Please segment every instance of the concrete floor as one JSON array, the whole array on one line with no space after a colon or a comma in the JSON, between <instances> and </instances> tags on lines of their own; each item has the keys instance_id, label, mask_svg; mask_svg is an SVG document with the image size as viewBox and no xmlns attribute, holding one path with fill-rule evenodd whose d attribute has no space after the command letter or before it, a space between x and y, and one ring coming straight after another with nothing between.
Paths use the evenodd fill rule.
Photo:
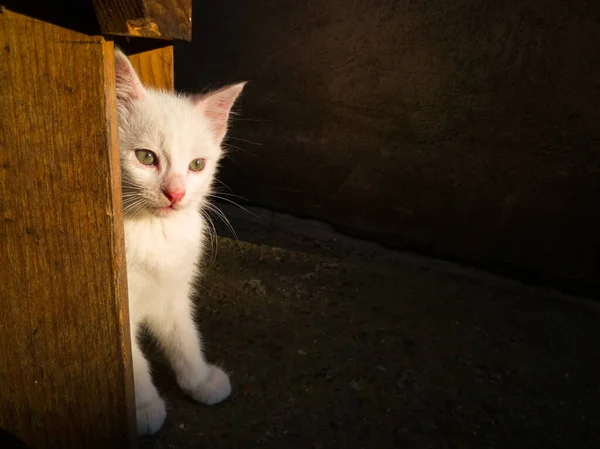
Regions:
<instances>
[{"instance_id":1,"label":"concrete floor","mask_svg":"<svg viewBox=\"0 0 600 449\"><path fill-rule=\"evenodd\" d=\"M204 337L208 358L230 371L234 390L231 399L215 407L200 406L182 395L161 355L151 349L158 386L168 401L168 415L164 428L156 437L140 439L141 448L482 448L600 448L600 316L594 304L447 264L393 252L335 235L324 228L299 225L287 217L271 214L252 221L234 223L241 241L221 237L199 288L198 318Z\"/></svg>"}]
</instances>

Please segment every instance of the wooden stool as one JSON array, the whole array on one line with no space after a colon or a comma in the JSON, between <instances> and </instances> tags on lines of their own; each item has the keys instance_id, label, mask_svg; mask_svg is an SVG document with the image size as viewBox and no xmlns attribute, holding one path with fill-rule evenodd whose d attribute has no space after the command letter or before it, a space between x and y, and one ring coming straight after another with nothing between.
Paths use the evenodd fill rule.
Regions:
<instances>
[{"instance_id":1,"label":"wooden stool","mask_svg":"<svg viewBox=\"0 0 600 449\"><path fill-rule=\"evenodd\" d=\"M44 19L51 8L26 1L0 4L0 79L0 427L33 448L124 448L136 445L135 410L130 343L115 91L114 44L109 35L162 38L162 44L132 56L131 60L145 84L173 90L173 48L169 39L191 39L191 0L97 0L88 6L92 16L64 22L101 25L99 29L76 30L61 26L59 8L61 2L53 2L52 18Z\"/></svg>"}]
</instances>

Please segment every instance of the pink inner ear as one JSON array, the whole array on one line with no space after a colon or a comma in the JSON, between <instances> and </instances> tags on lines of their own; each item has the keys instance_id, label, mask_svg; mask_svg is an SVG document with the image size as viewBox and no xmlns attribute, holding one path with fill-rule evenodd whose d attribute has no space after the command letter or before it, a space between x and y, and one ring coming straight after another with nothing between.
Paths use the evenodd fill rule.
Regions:
<instances>
[{"instance_id":1,"label":"pink inner ear","mask_svg":"<svg viewBox=\"0 0 600 449\"><path fill-rule=\"evenodd\" d=\"M140 98L144 92L144 88L128 58L118 49L115 52L115 67L116 81L117 99L123 102L129 102Z\"/></svg>"},{"instance_id":2,"label":"pink inner ear","mask_svg":"<svg viewBox=\"0 0 600 449\"><path fill-rule=\"evenodd\" d=\"M211 120L216 137L219 142L223 139L226 133L228 120L232 106L243 89L245 83L241 83L232 85L204 95L197 97L194 101L197 105L203 109L205 116Z\"/></svg>"}]
</instances>

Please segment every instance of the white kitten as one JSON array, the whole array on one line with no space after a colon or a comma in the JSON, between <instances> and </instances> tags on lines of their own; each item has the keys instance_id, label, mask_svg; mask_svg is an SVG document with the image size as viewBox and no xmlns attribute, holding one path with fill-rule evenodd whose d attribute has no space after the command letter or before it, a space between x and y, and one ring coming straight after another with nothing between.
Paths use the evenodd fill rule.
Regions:
<instances>
[{"instance_id":1,"label":"white kitten","mask_svg":"<svg viewBox=\"0 0 600 449\"><path fill-rule=\"evenodd\" d=\"M138 434L152 434L162 426L166 415L165 404L152 381L148 363L140 349L137 337L142 325L146 325L161 345L174 370L179 385L191 397L204 404L215 404L227 398L231 391L229 377L221 369L206 362L202 353L199 334L194 323L190 295L198 261L201 256L207 224L200 215L200 210L207 202L219 160L222 154L221 143L226 133L230 109L243 88L245 83L236 84L202 96L188 97L144 88L126 56L116 49L115 53L120 152L121 158L128 286Z\"/></svg>"}]
</instances>

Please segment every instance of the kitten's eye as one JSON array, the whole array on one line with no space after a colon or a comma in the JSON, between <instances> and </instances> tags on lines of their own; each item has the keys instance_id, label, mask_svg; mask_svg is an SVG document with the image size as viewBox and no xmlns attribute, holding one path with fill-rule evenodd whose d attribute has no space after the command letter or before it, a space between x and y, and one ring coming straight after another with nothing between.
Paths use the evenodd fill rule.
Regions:
<instances>
[{"instance_id":1,"label":"kitten's eye","mask_svg":"<svg viewBox=\"0 0 600 449\"><path fill-rule=\"evenodd\" d=\"M138 160L140 162L145 165L150 166L155 165L157 161L157 159L156 155L152 151L146 150L136 150L135 153Z\"/></svg>"},{"instance_id":2,"label":"kitten's eye","mask_svg":"<svg viewBox=\"0 0 600 449\"><path fill-rule=\"evenodd\" d=\"M189 165L189 169L193 171L199 172L200 171L204 168L205 164L205 159L201 158L192 161Z\"/></svg>"}]
</instances>

